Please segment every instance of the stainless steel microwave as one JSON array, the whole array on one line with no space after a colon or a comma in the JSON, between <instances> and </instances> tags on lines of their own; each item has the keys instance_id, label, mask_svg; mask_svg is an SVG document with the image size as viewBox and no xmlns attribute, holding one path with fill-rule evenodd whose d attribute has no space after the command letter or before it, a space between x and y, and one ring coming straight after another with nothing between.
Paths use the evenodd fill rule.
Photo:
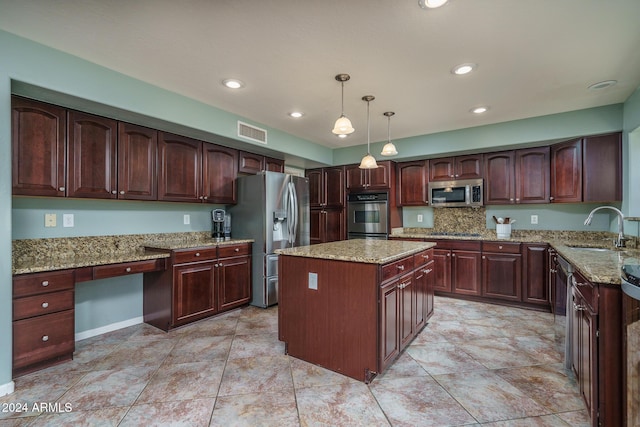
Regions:
<instances>
[{"instance_id":1,"label":"stainless steel microwave","mask_svg":"<svg viewBox=\"0 0 640 427\"><path fill-rule=\"evenodd\" d=\"M428 182L428 194L429 204L434 207L477 207L483 205L483 179L471 179L467 180L441 181Z\"/></svg>"}]
</instances>

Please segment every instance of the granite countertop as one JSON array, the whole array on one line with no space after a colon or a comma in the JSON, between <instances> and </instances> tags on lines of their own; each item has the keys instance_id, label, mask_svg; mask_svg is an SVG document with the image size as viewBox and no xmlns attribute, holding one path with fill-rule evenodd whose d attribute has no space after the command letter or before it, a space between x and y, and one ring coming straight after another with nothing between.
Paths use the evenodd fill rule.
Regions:
<instances>
[{"instance_id":1,"label":"granite countertop","mask_svg":"<svg viewBox=\"0 0 640 427\"><path fill-rule=\"evenodd\" d=\"M343 261L366 263L385 264L402 258L435 246L435 243L406 241L353 239L313 245L275 250L277 254L285 255L336 260Z\"/></svg>"},{"instance_id":2,"label":"granite countertop","mask_svg":"<svg viewBox=\"0 0 640 427\"><path fill-rule=\"evenodd\" d=\"M253 239L235 239L219 242L212 240L209 232L189 232L185 233L170 233L127 235L107 236L91 236L64 238L34 239L18 240L13 241L12 260L12 275L78 268L166 258L170 257L170 251L176 249L208 247L253 242Z\"/></svg>"}]
</instances>

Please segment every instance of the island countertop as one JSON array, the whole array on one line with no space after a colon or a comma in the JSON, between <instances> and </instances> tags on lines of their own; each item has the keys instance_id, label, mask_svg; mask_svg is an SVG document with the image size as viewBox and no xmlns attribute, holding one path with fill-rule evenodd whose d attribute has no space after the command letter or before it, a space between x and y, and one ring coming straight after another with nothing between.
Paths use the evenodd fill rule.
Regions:
<instances>
[{"instance_id":1,"label":"island countertop","mask_svg":"<svg viewBox=\"0 0 640 427\"><path fill-rule=\"evenodd\" d=\"M390 240L358 239L354 239L313 245L282 249L279 249L274 252L283 255L327 259L352 262L380 264L385 264L422 251L437 246L432 242L425 242Z\"/></svg>"}]
</instances>

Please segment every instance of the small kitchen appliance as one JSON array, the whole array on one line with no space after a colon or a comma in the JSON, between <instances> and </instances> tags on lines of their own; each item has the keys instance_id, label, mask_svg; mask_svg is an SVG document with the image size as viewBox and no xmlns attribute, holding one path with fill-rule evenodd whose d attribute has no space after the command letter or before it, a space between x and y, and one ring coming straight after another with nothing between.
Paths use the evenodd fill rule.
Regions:
<instances>
[{"instance_id":1,"label":"small kitchen appliance","mask_svg":"<svg viewBox=\"0 0 640 427\"><path fill-rule=\"evenodd\" d=\"M226 218L225 210L221 209L215 209L211 211L212 219L212 238L216 241L223 241L225 238L225 216Z\"/></svg>"},{"instance_id":2,"label":"small kitchen appliance","mask_svg":"<svg viewBox=\"0 0 640 427\"><path fill-rule=\"evenodd\" d=\"M483 205L483 179L469 179L465 180L441 181L428 182L428 194L429 204L433 207L478 207Z\"/></svg>"},{"instance_id":3,"label":"small kitchen appliance","mask_svg":"<svg viewBox=\"0 0 640 427\"><path fill-rule=\"evenodd\" d=\"M623 293L622 303L623 329L623 383L624 389L623 396L627 396L623 406L627 427L640 425L640 265L627 264L622 267L621 279L621 285Z\"/></svg>"}]
</instances>

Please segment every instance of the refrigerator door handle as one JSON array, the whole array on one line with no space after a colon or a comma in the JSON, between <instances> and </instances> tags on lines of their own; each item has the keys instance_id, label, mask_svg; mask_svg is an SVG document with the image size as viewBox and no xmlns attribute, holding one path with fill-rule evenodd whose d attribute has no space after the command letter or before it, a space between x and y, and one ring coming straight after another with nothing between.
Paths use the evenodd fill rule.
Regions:
<instances>
[{"instance_id":1,"label":"refrigerator door handle","mask_svg":"<svg viewBox=\"0 0 640 427\"><path fill-rule=\"evenodd\" d=\"M287 183L289 197L288 198L287 212L288 218L288 228L289 234L288 241L293 247L296 241L297 221L297 198L294 184L291 182Z\"/></svg>"}]
</instances>

